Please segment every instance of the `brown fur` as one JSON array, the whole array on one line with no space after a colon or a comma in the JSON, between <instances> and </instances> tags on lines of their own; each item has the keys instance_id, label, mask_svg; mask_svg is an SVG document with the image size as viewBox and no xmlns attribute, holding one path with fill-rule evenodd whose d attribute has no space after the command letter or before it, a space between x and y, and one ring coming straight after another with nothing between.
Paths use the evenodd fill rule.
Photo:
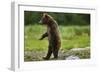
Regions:
<instances>
[{"instance_id":1,"label":"brown fur","mask_svg":"<svg viewBox=\"0 0 100 73\"><path fill-rule=\"evenodd\" d=\"M46 37L48 37L49 46L48 47L48 51L47 56L43 59L49 59L52 53L53 53L54 57L54 58L58 58L58 52L61 46L61 41L59 33L58 25L56 21L49 15L45 13L44 13L42 18L40 22L43 24L47 26L47 32L43 34L41 38L39 39L41 40Z\"/></svg>"}]
</instances>

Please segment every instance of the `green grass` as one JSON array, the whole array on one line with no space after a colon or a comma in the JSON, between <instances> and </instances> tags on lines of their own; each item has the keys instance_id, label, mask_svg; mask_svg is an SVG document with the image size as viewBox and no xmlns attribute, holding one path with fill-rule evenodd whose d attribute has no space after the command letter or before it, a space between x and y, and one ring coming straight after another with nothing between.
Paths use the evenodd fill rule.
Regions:
<instances>
[{"instance_id":1,"label":"green grass","mask_svg":"<svg viewBox=\"0 0 100 73\"><path fill-rule=\"evenodd\" d=\"M24 45L25 43L25 50L29 50L27 51L32 50L39 50L37 51L41 50L45 50L47 47L48 43L47 39L45 39L41 41L39 39L44 31L46 31L46 28L41 27L43 26L37 25L39 26L35 25L33 26L25 26L24 34L25 38L24 36L25 41Z\"/></svg>"},{"instance_id":2,"label":"green grass","mask_svg":"<svg viewBox=\"0 0 100 73\"><path fill-rule=\"evenodd\" d=\"M90 46L90 27L88 26L76 26L72 25L74 26L59 26L59 27L61 38L62 43L61 46L62 49L67 50L74 48L81 47L86 47ZM24 34L24 38L25 40L24 45L25 49L23 50L28 51L47 51L48 46L48 42L47 38L43 39L44 40L39 40L39 39L44 32L45 34L46 29L47 30L46 26L35 24L37 25L31 25L25 26Z\"/></svg>"}]
</instances>

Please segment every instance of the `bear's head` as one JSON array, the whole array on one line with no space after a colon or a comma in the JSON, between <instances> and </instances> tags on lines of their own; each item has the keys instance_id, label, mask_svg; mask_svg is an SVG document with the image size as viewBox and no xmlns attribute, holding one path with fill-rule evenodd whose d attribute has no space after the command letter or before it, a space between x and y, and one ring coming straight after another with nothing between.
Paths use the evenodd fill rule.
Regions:
<instances>
[{"instance_id":1,"label":"bear's head","mask_svg":"<svg viewBox=\"0 0 100 73\"><path fill-rule=\"evenodd\" d=\"M51 16L46 13L43 13L43 15L39 23L41 23L47 25L52 24L50 23L54 22L54 20Z\"/></svg>"}]
</instances>

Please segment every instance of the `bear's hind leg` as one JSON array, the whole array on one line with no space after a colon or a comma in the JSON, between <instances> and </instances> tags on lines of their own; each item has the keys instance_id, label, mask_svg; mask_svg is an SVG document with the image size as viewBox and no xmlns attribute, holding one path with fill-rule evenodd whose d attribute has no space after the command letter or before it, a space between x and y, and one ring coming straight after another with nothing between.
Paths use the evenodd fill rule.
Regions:
<instances>
[{"instance_id":1,"label":"bear's hind leg","mask_svg":"<svg viewBox=\"0 0 100 73\"><path fill-rule=\"evenodd\" d=\"M48 48L48 52L46 57L43 57L44 60L49 60L50 56L51 58L52 51L52 47L50 45Z\"/></svg>"},{"instance_id":2,"label":"bear's hind leg","mask_svg":"<svg viewBox=\"0 0 100 73\"><path fill-rule=\"evenodd\" d=\"M59 49L57 48L53 48L53 54L55 59L59 58L58 57L58 53Z\"/></svg>"}]
</instances>

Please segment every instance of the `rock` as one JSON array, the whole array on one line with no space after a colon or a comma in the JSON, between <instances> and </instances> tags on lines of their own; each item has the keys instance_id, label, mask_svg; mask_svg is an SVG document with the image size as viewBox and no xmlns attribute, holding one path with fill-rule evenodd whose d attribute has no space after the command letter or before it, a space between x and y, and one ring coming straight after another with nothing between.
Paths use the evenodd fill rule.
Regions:
<instances>
[{"instance_id":1,"label":"rock","mask_svg":"<svg viewBox=\"0 0 100 73\"><path fill-rule=\"evenodd\" d=\"M79 57L81 59L89 59L90 57L90 48L88 47L86 48L74 48L70 50L68 51L70 52L66 52L71 56L73 55Z\"/></svg>"},{"instance_id":2,"label":"rock","mask_svg":"<svg viewBox=\"0 0 100 73\"><path fill-rule=\"evenodd\" d=\"M66 60L76 60L81 59L77 56L72 55L68 57L67 56Z\"/></svg>"},{"instance_id":3,"label":"rock","mask_svg":"<svg viewBox=\"0 0 100 73\"><path fill-rule=\"evenodd\" d=\"M74 48L69 51L82 51L90 49L88 48Z\"/></svg>"}]
</instances>

